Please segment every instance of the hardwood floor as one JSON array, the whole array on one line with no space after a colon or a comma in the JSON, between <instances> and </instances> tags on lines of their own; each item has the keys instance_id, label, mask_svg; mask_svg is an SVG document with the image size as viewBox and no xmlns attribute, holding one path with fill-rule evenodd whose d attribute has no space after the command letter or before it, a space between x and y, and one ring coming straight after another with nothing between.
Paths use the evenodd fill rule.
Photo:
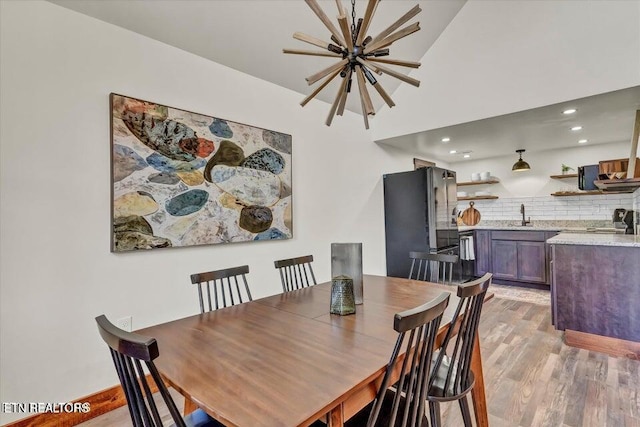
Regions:
<instances>
[{"instance_id":1,"label":"hardwood floor","mask_svg":"<svg viewBox=\"0 0 640 427\"><path fill-rule=\"evenodd\" d=\"M555 331L551 325L548 306L498 298L494 298L484 306L480 328L490 425L494 427L577 427L581 426L596 427L640 427L640 361L614 357L569 347L563 344L561 332ZM80 425L83 426L104 427L131 426L128 410L124 407ZM463 425L458 403L442 404L444 426L457 427ZM176 392L174 399L182 410L182 400Z\"/></svg>"}]
</instances>

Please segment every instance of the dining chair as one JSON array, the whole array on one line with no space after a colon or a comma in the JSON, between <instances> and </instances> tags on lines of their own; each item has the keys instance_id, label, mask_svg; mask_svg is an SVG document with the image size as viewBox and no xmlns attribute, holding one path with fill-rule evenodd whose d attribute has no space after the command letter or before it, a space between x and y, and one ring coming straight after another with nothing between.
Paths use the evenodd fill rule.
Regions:
<instances>
[{"instance_id":1,"label":"dining chair","mask_svg":"<svg viewBox=\"0 0 640 427\"><path fill-rule=\"evenodd\" d=\"M432 427L441 427L440 410L440 403L458 400L461 410L465 427L472 427L468 402L466 396L473 388L475 381L471 368L471 362L481 313L487 290L491 282L492 274L488 273L478 279L458 285L457 290L457 295L460 299L450 326L446 334L441 347L436 353L427 398L429 402L429 407ZM458 327L455 343L451 346L451 340Z\"/></svg>"},{"instance_id":2,"label":"dining chair","mask_svg":"<svg viewBox=\"0 0 640 427\"><path fill-rule=\"evenodd\" d=\"M284 292L288 292L317 284L315 276L312 268L313 256L311 255L299 257L274 261L275 268L279 270L283 291ZM310 274L311 280L308 279Z\"/></svg>"},{"instance_id":3,"label":"dining chair","mask_svg":"<svg viewBox=\"0 0 640 427\"><path fill-rule=\"evenodd\" d=\"M206 295L208 311L212 311L218 309L252 300L251 293L247 281L246 276L249 272L249 265L235 267L207 272L191 274L191 283L197 285L201 314L205 312L205 305L203 288L206 288ZM240 277L243 283L243 287L241 289L238 279ZM214 303L212 305L212 293Z\"/></svg>"},{"instance_id":4,"label":"dining chair","mask_svg":"<svg viewBox=\"0 0 640 427\"><path fill-rule=\"evenodd\" d=\"M154 363L159 354L157 341L152 338L128 332L118 328L109 321L104 314L95 318L100 335L109 348L127 403L132 422L135 427L161 427L163 423L146 374L143 367L143 362L156 385L160 395L169 412L175 426L182 427L200 427L211 426L222 427L224 426L199 409L182 418Z\"/></svg>"},{"instance_id":5,"label":"dining chair","mask_svg":"<svg viewBox=\"0 0 640 427\"><path fill-rule=\"evenodd\" d=\"M444 311L448 304L450 296L449 292L444 292L426 304L395 314L393 326L398 335L381 384L374 401L345 423L346 427L419 426L429 426L426 416L426 401L429 382L429 374L433 356L435 341ZM400 371L397 365L399 357L403 354ZM394 377L399 372L404 374L396 382Z\"/></svg>"},{"instance_id":6,"label":"dining chair","mask_svg":"<svg viewBox=\"0 0 640 427\"><path fill-rule=\"evenodd\" d=\"M417 252L413 251L408 254L411 261L411 268L408 278L410 279L439 282L452 284L452 277L453 267L458 261L458 256L450 254L441 254L425 252ZM448 271L448 281L447 278L447 269Z\"/></svg>"}]
</instances>

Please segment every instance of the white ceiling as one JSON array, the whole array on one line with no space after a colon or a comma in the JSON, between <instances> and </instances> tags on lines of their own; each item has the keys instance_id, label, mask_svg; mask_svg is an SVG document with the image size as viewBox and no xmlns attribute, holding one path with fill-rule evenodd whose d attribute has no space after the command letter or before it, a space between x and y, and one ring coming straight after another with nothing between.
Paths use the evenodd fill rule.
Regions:
<instances>
[{"instance_id":1,"label":"white ceiling","mask_svg":"<svg viewBox=\"0 0 640 427\"><path fill-rule=\"evenodd\" d=\"M336 59L330 58L282 54L282 48L320 50L315 47L292 38L293 33L299 31L329 41L330 33L303 0L50 0L51 2L146 36L305 95L313 92L304 79L334 63ZM377 34L418 3L423 11L410 22L419 22L422 30L392 44L389 58L419 61L462 7L466 0L387 0L380 3L370 27L369 34ZM338 87L335 81L316 97L332 104ZM336 0L319 0L320 5L330 18L338 16ZM392 77L383 76L378 79L388 93L392 94L401 82ZM349 97L347 108L360 114L360 98L354 94ZM356 0L357 18L362 17L367 1ZM372 97L377 111L383 104L376 92ZM342 0L345 7L350 11L350 1ZM409 69L397 68L408 74Z\"/></svg>"},{"instance_id":2,"label":"white ceiling","mask_svg":"<svg viewBox=\"0 0 640 427\"><path fill-rule=\"evenodd\" d=\"M334 63L335 59L282 54L283 48L316 50L314 46L292 39L292 33L299 31L329 41L329 32L303 0L48 0L54 3L157 40L299 93L301 100L314 89L306 84L305 78ZM636 109L640 109L640 87L628 89L506 115L388 139L377 142L396 146L415 155L451 163L506 155L521 147L529 152L577 146L577 139L586 138L589 144L630 141ZM422 30L392 44L390 58L419 61L465 4L466 0L382 0L375 14L369 33L375 35L418 3L423 11L410 22L419 22ZM328 103L333 102L337 88L337 78L316 97ZM401 83L397 79L384 75L377 78L390 95ZM335 0L317 0L330 19L338 16ZM360 113L360 97L352 93L347 104L349 110ZM356 0L357 18L362 17L367 1ZM376 110L386 107L375 91L371 91ZM564 116L561 111L571 107L579 109L575 115ZM583 130L574 133L568 130L575 124L583 125ZM449 154L454 148L458 153L470 152L471 157L465 160L461 154ZM341 0L346 9L350 8L350 0ZM447 144L440 141L446 136L452 139ZM394 67L408 74L408 69Z\"/></svg>"},{"instance_id":3,"label":"white ceiling","mask_svg":"<svg viewBox=\"0 0 640 427\"><path fill-rule=\"evenodd\" d=\"M516 156L514 150L521 148L531 152L579 146L578 139L588 139L587 145L620 142L631 142L636 112L640 107L640 86L629 88L524 111L393 138L377 141L386 144L398 147L430 159L436 159L452 163L501 156L512 153ZM565 115L562 111L571 108L577 109L575 114ZM575 126L583 126L578 132L569 130ZM470 159L463 158L463 152L470 152ZM444 137L451 138L449 142L441 142ZM457 154L451 154L450 150L456 150Z\"/></svg>"}]
</instances>

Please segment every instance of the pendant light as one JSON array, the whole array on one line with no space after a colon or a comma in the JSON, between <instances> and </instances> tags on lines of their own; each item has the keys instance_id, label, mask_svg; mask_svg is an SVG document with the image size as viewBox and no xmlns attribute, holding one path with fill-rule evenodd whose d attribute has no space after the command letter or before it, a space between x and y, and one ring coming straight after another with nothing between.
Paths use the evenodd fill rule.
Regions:
<instances>
[{"instance_id":1,"label":"pendant light","mask_svg":"<svg viewBox=\"0 0 640 427\"><path fill-rule=\"evenodd\" d=\"M525 149L519 149L515 151L520 154L519 155L519 159L514 165L513 164L512 171L525 171L530 170L530 165L522 159L522 153L525 152Z\"/></svg>"},{"instance_id":2,"label":"pendant light","mask_svg":"<svg viewBox=\"0 0 640 427\"><path fill-rule=\"evenodd\" d=\"M380 33L374 37L367 34L372 19L380 0L369 0L363 17L356 21L355 0L351 0L351 24L349 28L347 13L341 0L336 0L338 12L338 28L333 24L321 8L316 0L304 0L331 33L330 42L299 32L294 33L293 37L298 40L318 47L323 50L282 49L284 54L308 55L333 58L340 61L306 78L307 83L311 85L325 78L314 91L300 103L303 107L339 75L342 80L326 121L326 125L330 126L334 116L343 114L347 97L351 91L353 80L357 82L365 128L369 130L368 115L376 115L367 86L374 88L390 108L396 105L373 74L386 74L417 87L421 82L387 66L391 65L412 68L418 68L421 64L417 62L396 59L382 58L389 55L389 48L394 42L420 30L419 22L399 28L419 13L422 9L417 5Z\"/></svg>"}]
</instances>

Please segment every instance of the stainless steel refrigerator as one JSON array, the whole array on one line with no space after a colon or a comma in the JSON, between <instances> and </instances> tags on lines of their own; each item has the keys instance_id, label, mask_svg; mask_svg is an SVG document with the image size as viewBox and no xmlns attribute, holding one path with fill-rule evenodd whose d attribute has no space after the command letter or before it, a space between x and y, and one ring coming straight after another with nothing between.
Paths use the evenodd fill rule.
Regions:
<instances>
[{"instance_id":1,"label":"stainless steel refrigerator","mask_svg":"<svg viewBox=\"0 0 640 427\"><path fill-rule=\"evenodd\" d=\"M459 236L457 224L457 195L456 172L436 167L429 167L412 171L383 175L385 221L386 253L387 276L395 277L408 277L410 268L409 251L415 251L459 254Z\"/></svg>"}]
</instances>

